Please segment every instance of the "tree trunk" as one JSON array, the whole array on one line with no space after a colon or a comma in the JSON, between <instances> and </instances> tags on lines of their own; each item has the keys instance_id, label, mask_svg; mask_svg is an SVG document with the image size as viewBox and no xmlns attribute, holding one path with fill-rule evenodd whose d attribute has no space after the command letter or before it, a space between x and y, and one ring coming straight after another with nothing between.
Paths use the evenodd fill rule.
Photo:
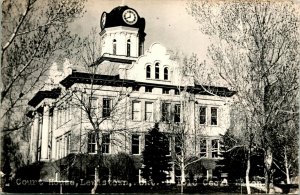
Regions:
<instances>
[{"instance_id":1,"label":"tree trunk","mask_svg":"<svg viewBox=\"0 0 300 195\"><path fill-rule=\"evenodd\" d=\"M98 185L99 172L98 167L95 167L95 176L94 185L91 191L91 194L95 194L97 189Z\"/></svg>"},{"instance_id":2,"label":"tree trunk","mask_svg":"<svg viewBox=\"0 0 300 195\"><path fill-rule=\"evenodd\" d=\"M181 194L183 194L183 190L185 181L185 166L184 168L185 164L184 166L184 159L182 155L181 160Z\"/></svg>"},{"instance_id":3,"label":"tree trunk","mask_svg":"<svg viewBox=\"0 0 300 195\"><path fill-rule=\"evenodd\" d=\"M265 179L266 193L269 193L270 191L270 185L271 171L271 167L273 160L272 152L270 147L267 147L266 151L265 152L264 160L265 166Z\"/></svg>"},{"instance_id":4,"label":"tree trunk","mask_svg":"<svg viewBox=\"0 0 300 195\"><path fill-rule=\"evenodd\" d=\"M251 194L251 190L250 185L249 176L251 164L250 165L251 160L250 162L251 152L251 148L248 149L247 160L247 165L245 178L246 182L247 194Z\"/></svg>"},{"instance_id":5,"label":"tree trunk","mask_svg":"<svg viewBox=\"0 0 300 195\"><path fill-rule=\"evenodd\" d=\"M289 168L287 156L287 152L285 147L284 150L284 160L286 172L286 183L289 184L290 184L290 183Z\"/></svg>"}]
</instances>

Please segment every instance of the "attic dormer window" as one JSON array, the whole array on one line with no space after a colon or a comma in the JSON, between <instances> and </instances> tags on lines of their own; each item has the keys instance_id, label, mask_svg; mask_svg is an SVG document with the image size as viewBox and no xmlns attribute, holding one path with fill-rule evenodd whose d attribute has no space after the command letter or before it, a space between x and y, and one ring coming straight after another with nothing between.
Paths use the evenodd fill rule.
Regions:
<instances>
[{"instance_id":1,"label":"attic dormer window","mask_svg":"<svg viewBox=\"0 0 300 195\"><path fill-rule=\"evenodd\" d=\"M164 69L164 80L168 80L169 79L168 74L168 68L166 66Z\"/></svg>"},{"instance_id":2,"label":"attic dormer window","mask_svg":"<svg viewBox=\"0 0 300 195\"><path fill-rule=\"evenodd\" d=\"M151 66L149 65L147 65L146 70L146 78L151 78Z\"/></svg>"},{"instance_id":3,"label":"attic dormer window","mask_svg":"<svg viewBox=\"0 0 300 195\"><path fill-rule=\"evenodd\" d=\"M113 41L113 55L116 55L116 45L117 43L115 38Z\"/></svg>"},{"instance_id":4,"label":"attic dormer window","mask_svg":"<svg viewBox=\"0 0 300 195\"><path fill-rule=\"evenodd\" d=\"M155 66L155 79L159 79L159 63L156 63Z\"/></svg>"},{"instance_id":5,"label":"attic dormer window","mask_svg":"<svg viewBox=\"0 0 300 195\"><path fill-rule=\"evenodd\" d=\"M127 41L127 56L130 56L131 55L130 52L131 43L129 38Z\"/></svg>"}]
</instances>

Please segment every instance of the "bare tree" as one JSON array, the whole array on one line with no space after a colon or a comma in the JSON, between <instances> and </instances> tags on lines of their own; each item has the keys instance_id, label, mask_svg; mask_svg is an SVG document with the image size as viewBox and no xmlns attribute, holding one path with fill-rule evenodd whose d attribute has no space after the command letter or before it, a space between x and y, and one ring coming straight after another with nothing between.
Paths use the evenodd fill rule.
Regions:
<instances>
[{"instance_id":1,"label":"bare tree","mask_svg":"<svg viewBox=\"0 0 300 195\"><path fill-rule=\"evenodd\" d=\"M49 67L50 62L56 60L64 55L67 48L71 47L76 36L72 35L68 28L68 24L72 22L77 18L81 16L84 10L84 1L74 0L60 1L52 0L44 1L36 0L16 1L6 0L2 2L2 32L1 73L2 77L1 96L1 123L4 127L4 131L10 131L17 130L22 127L18 121L23 118L24 114L20 111L25 111L28 95L32 95L33 92L41 88L43 79Z\"/></svg>"},{"instance_id":2,"label":"bare tree","mask_svg":"<svg viewBox=\"0 0 300 195\"><path fill-rule=\"evenodd\" d=\"M82 125L85 126L86 130L82 135L83 136L93 135L97 144L96 149L95 176L94 186L91 190L92 195L96 193L97 188L101 174L99 166L104 163L103 158L103 153L106 150L103 142L110 140L113 145L124 146L124 137L128 132L125 121L129 119L127 114L129 104L127 104L131 89L122 81L117 78L118 65L113 62L98 65L97 62L101 57L101 44L99 40L98 34L94 28L89 36L80 42L81 47L77 48L78 56L70 61L76 66L77 71L84 68L83 75L78 76L87 79L81 84L79 84L78 88L73 91L72 98L72 104L81 114ZM97 102L97 99L102 96L109 96L109 98L103 98L101 102ZM108 135L115 135L112 137L105 137L106 133ZM83 143L79 146L82 147Z\"/></svg>"},{"instance_id":3,"label":"bare tree","mask_svg":"<svg viewBox=\"0 0 300 195\"><path fill-rule=\"evenodd\" d=\"M295 4L291 1L278 2L264 1L236 1L228 2L218 1L217 2L205 1L198 2L194 1L189 4L189 13L194 17L201 27L202 32L212 37L213 43L209 48L209 52L213 65L217 67L220 76L233 88L238 91L238 100L245 109L246 116L251 116L247 122L251 125L252 132L248 136L256 136L257 143L264 151L264 159L266 187L266 191L269 192L269 186L272 173L271 167L273 163L274 141L279 138L276 134L278 127L294 119L297 115L296 107L290 107L292 98L297 96L298 84L299 44L299 33L298 29L299 21L299 15ZM290 116L284 119L280 116L281 111L291 112Z\"/></svg>"}]
</instances>

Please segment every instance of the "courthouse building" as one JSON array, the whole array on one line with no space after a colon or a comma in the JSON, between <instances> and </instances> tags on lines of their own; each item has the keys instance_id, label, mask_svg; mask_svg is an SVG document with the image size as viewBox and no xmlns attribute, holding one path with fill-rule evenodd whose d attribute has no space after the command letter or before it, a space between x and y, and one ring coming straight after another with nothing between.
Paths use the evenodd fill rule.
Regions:
<instances>
[{"instance_id":1,"label":"courthouse building","mask_svg":"<svg viewBox=\"0 0 300 195\"><path fill-rule=\"evenodd\" d=\"M101 17L101 31L99 35L101 49L99 57L89 65L89 70L98 70L94 72L66 63L62 65L64 71L59 71L54 68L50 71L50 76L60 81L37 92L28 103L33 109L28 115L33 118L31 132L30 155L32 163L43 162L47 167L41 175L41 179L54 179L58 181L73 179L63 174L57 163L71 156L73 161L67 166L75 164L77 154L84 154L92 156L100 152L104 156L114 155L123 152L141 161L142 152L145 146L145 138L149 130L155 123L159 123L159 130L163 132L169 137L170 153L174 152L174 148L177 144L173 136L180 127L184 127L188 133L188 154L204 159L216 160L220 159L220 134L224 134L230 124L230 101L235 92L221 86L205 86L195 81L193 75L182 73L180 62L171 56L165 47L158 43L153 43L148 50L144 51L145 31L145 20L133 9L126 6L118 6L108 13L104 12ZM177 175L173 165L168 182L175 183ZM203 171L203 176L210 176L214 174L213 168L208 168ZM137 182L143 181L140 175L140 167L137 166ZM85 175L93 175L93 171L83 167ZM55 63L52 67L59 66Z\"/></svg>"}]
</instances>

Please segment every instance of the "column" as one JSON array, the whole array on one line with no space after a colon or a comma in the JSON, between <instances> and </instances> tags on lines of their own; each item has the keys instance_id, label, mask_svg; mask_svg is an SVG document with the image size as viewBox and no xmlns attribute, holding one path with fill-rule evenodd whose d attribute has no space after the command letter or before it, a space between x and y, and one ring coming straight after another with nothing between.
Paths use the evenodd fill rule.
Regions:
<instances>
[{"instance_id":1,"label":"column","mask_svg":"<svg viewBox=\"0 0 300 195\"><path fill-rule=\"evenodd\" d=\"M45 104L44 107L43 112L43 116L42 133L41 150L41 161L47 161L48 159L48 146L49 128L49 105Z\"/></svg>"},{"instance_id":2,"label":"column","mask_svg":"<svg viewBox=\"0 0 300 195\"><path fill-rule=\"evenodd\" d=\"M38 128L39 121L38 116L39 118L38 113L35 112L33 122L31 129L31 137L30 150L31 160L32 162L36 162L37 160L37 156L38 140L38 136L39 138L38 132L39 134L38 129Z\"/></svg>"}]
</instances>

